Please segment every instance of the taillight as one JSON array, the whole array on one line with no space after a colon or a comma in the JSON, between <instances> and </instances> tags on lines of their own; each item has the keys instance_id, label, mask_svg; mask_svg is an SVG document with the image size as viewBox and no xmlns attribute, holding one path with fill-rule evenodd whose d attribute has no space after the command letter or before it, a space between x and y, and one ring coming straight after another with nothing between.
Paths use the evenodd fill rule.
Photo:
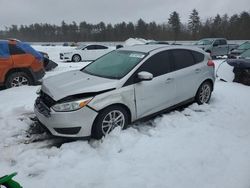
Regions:
<instances>
[{"instance_id":1,"label":"taillight","mask_svg":"<svg viewBox=\"0 0 250 188\"><path fill-rule=\"evenodd\" d=\"M213 61L211 60L210 59L207 63L208 67L209 66L215 67L215 65Z\"/></svg>"}]
</instances>

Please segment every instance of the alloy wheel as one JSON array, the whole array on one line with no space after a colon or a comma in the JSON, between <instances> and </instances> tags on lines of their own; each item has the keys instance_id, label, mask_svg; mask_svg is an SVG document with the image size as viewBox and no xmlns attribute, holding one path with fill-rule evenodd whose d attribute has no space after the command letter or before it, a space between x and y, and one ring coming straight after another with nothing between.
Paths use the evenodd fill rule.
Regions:
<instances>
[{"instance_id":1,"label":"alloy wheel","mask_svg":"<svg viewBox=\"0 0 250 188\"><path fill-rule=\"evenodd\" d=\"M123 113L121 111L117 110L112 110L114 111L109 112L104 118L102 122L102 132L105 136L106 135L116 127L120 126L122 130L123 129L125 124L125 117Z\"/></svg>"},{"instance_id":2,"label":"alloy wheel","mask_svg":"<svg viewBox=\"0 0 250 188\"><path fill-rule=\"evenodd\" d=\"M211 89L209 85L207 84L203 84L200 91L199 98L200 102L203 104L208 102L211 94Z\"/></svg>"},{"instance_id":3,"label":"alloy wheel","mask_svg":"<svg viewBox=\"0 0 250 188\"><path fill-rule=\"evenodd\" d=\"M29 83L27 78L23 76L18 76L14 78L11 83L11 87L17 87L25 85L28 85Z\"/></svg>"}]
</instances>

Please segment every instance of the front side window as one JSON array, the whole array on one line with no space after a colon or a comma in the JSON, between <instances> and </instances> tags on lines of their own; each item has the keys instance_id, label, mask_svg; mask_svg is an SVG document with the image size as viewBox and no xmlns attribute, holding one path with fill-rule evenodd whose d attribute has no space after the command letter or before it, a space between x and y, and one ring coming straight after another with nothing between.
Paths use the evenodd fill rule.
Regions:
<instances>
[{"instance_id":1,"label":"front side window","mask_svg":"<svg viewBox=\"0 0 250 188\"><path fill-rule=\"evenodd\" d=\"M76 48L74 49L78 50L82 50L87 46L85 45L81 45Z\"/></svg>"},{"instance_id":2,"label":"front side window","mask_svg":"<svg viewBox=\"0 0 250 188\"><path fill-rule=\"evenodd\" d=\"M226 45L227 44L226 40L220 40L220 45Z\"/></svg>"},{"instance_id":3,"label":"front side window","mask_svg":"<svg viewBox=\"0 0 250 188\"><path fill-rule=\"evenodd\" d=\"M119 50L117 51L113 51L103 56L87 66L82 71L89 74L106 78L117 79L119 79L123 77L133 69L147 54L141 52L129 51L125 51Z\"/></svg>"},{"instance_id":4,"label":"front side window","mask_svg":"<svg viewBox=\"0 0 250 188\"><path fill-rule=\"evenodd\" d=\"M211 45L213 41L214 40L207 39L203 39L194 44L199 45Z\"/></svg>"},{"instance_id":5,"label":"front side window","mask_svg":"<svg viewBox=\"0 0 250 188\"><path fill-rule=\"evenodd\" d=\"M219 40L216 40L213 45L216 46L220 45L220 44Z\"/></svg>"},{"instance_id":6,"label":"front side window","mask_svg":"<svg viewBox=\"0 0 250 188\"><path fill-rule=\"evenodd\" d=\"M172 68L172 65L170 59L170 55L169 51L162 51L164 52L160 52L154 55L144 62L142 66L139 68L137 72L146 71L152 73L154 77L160 76L167 73L171 72Z\"/></svg>"},{"instance_id":7,"label":"front side window","mask_svg":"<svg viewBox=\"0 0 250 188\"><path fill-rule=\"evenodd\" d=\"M88 51L89 50L95 50L95 45L90 45L86 47Z\"/></svg>"},{"instance_id":8,"label":"front side window","mask_svg":"<svg viewBox=\"0 0 250 188\"><path fill-rule=\"evenodd\" d=\"M108 47L100 45L95 45L95 47L97 50L102 49L108 49Z\"/></svg>"}]
</instances>

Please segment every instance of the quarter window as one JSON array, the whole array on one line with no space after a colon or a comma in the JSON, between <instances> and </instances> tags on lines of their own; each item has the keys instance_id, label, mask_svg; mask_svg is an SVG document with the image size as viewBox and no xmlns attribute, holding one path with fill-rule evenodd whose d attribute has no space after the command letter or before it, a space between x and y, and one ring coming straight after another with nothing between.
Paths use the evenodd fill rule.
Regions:
<instances>
[{"instance_id":1,"label":"quarter window","mask_svg":"<svg viewBox=\"0 0 250 188\"><path fill-rule=\"evenodd\" d=\"M199 52L193 51L190 52L192 53L196 63L200 63L200 62L204 61L204 59L205 55Z\"/></svg>"}]
</instances>

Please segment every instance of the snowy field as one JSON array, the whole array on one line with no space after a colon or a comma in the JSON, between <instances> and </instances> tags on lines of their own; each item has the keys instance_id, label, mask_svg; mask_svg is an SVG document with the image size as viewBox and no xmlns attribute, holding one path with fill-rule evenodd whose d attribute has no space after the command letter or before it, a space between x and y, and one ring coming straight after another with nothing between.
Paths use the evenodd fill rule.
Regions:
<instances>
[{"instance_id":1,"label":"snowy field","mask_svg":"<svg viewBox=\"0 0 250 188\"><path fill-rule=\"evenodd\" d=\"M117 129L104 139L100 141L72 141L59 138L54 138L40 131L32 120L33 116L33 106L38 86L28 86L0 91L0 176L16 171L19 175L15 178L25 188L75 188L167 188L250 188L250 180L250 87L235 83L216 81L215 87L210 104L200 106L193 104L181 110L177 110L157 117L147 122L138 123L123 131ZM67 63L59 61L59 54L63 47L51 47L33 46L39 50L48 52L50 58L60 65L45 76L50 76L73 69L79 69L87 64L86 62L78 63ZM215 60L217 66L223 60Z\"/></svg>"}]
</instances>

